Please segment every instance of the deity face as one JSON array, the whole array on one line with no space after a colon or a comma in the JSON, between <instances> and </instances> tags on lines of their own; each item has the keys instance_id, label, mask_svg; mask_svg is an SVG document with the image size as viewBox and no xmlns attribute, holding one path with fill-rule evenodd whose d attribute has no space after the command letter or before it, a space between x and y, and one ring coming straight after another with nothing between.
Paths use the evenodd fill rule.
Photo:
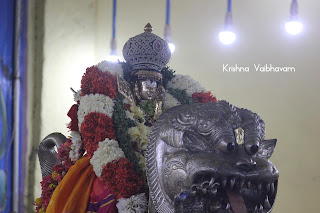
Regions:
<instances>
[{"instance_id":1,"label":"deity face","mask_svg":"<svg viewBox=\"0 0 320 213\"><path fill-rule=\"evenodd\" d=\"M136 86L135 93L139 100L156 100L160 98L159 95L161 96L163 86L156 81L155 81L148 79L144 79L146 80L139 80L136 82ZM160 93L159 91L160 89Z\"/></svg>"}]
</instances>

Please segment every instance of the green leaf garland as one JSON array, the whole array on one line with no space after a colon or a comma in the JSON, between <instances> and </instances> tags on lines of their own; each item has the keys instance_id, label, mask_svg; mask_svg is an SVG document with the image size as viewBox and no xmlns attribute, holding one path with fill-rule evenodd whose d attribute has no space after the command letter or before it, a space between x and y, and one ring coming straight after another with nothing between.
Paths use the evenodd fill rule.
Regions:
<instances>
[{"instance_id":1,"label":"green leaf garland","mask_svg":"<svg viewBox=\"0 0 320 213\"><path fill-rule=\"evenodd\" d=\"M115 103L113 115L112 117L115 129L116 135L117 140L119 144L119 146L123 151L126 157L130 162L134 164L134 168L138 175L142 175L142 170L139 165L139 160L135 153L134 149L133 148L133 143L129 134L128 133L128 129L132 127L136 126L134 121L126 117L126 115L123 102L124 97L121 95L119 95L114 99Z\"/></svg>"},{"instance_id":2,"label":"green leaf garland","mask_svg":"<svg viewBox=\"0 0 320 213\"><path fill-rule=\"evenodd\" d=\"M166 91L170 94L175 98L182 104L190 104L194 103L194 100L190 97L187 95L186 90L183 90L170 88Z\"/></svg>"}]
</instances>

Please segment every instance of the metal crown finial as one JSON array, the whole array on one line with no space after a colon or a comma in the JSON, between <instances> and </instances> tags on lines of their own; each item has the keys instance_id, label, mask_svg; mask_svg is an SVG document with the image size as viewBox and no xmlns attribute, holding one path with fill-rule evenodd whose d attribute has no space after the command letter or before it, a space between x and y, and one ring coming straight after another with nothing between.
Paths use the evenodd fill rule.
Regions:
<instances>
[{"instance_id":1,"label":"metal crown finial","mask_svg":"<svg viewBox=\"0 0 320 213\"><path fill-rule=\"evenodd\" d=\"M153 29L150 23L149 23L144 27L144 31L147 32L152 32L153 30Z\"/></svg>"}]
</instances>

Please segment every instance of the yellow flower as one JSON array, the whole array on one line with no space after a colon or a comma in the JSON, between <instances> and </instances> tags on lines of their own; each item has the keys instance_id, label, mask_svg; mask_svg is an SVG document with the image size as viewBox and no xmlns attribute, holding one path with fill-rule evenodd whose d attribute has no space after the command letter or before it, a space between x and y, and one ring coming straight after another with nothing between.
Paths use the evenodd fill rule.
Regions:
<instances>
[{"instance_id":1,"label":"yellow flower","mask_svg":"<svg viewBox=\"0 0 320 213\"><path fill-rule=\"evenodd\" d=\"M140 137L140 141L139 148L144 151L145 149L146 151L149 136L150 134L151 128L147 126L143 125L139 125L139 128L141 133Z\"/></svg>"},{"instance_id":2,"label":"yellow flower","mask_svg":"<svg viewBox=\"0 0 320 213\"><path fill-rule=\"evenodd\" d=\"M56 188L58 186L54 184L50 184L49 187L52 188Z\"/></svg>"},{"instance_id":3,"label":"yellow flower","mask_svg":"<svg viewBox=\"0 0 320 213\"><path fill-rule=\"evenodd\" d=\"M140 107L139 107L134 104L132 106L131 104L130 110L133 115L134 118L137 119L143 119L144 121L144 116L145 116L143 111L142 111Z\"/></svg>"},{"instance_id":4,"label":"yellow flower","mask_svg":"<svg viewBox=\"0 0 320 213\"><path fill-rule=\"evenodd\" d=\"M138 127L132 127L128 129L128 132L130 136L133 141L137 140L140 136L140 132Z\"/></svg>"},{"instance_id":5,"label":"yellow flower","mask_svg":"<svg viewBox=\"0 0 320 213\"><path fill-rule=\"evenodd\" d=\"M42 206L39 210L39 213L45 213L45 211L43 207Z\"/></svg>"},{"instance_id":6,"label":"yellow flower","mask_svg":"<svg viewBox=\"0 0 320 213\"><path fill-rule=\"evenodd\" d=\"M39 199L38 197L35 201L35 203L39 206L43 205L42 204L42 201L41 196Z\"/></svg>"},{"instance_id":7,"label":"yellow flower","mask_svg":"<svg viewBox=\"0 0 320 213\"><path fill-rule=\"evenodd\" d=\"M60 174L54 171L52 174L52 178L55 180L57 180L56 177L57 175L61 175Z\"/></svg>"},{"instance_id":8,"label":"yellow flower","mask_svg":"<svg viewBox=\"0 0 320 213\"><path fill-rule=\"evenodd\" d=\"M137 156L139 160L139 164L142 170L145 171L146 170L145 165L145 157L141 154L137 152L136 151L136 156Z\"/></svg>"}]
</instances>

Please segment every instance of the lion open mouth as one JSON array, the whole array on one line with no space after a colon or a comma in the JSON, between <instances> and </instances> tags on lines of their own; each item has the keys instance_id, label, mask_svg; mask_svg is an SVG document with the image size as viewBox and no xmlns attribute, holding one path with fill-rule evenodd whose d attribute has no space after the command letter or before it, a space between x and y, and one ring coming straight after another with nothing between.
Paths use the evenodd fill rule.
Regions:
<instances>
[{"instance_id":1,"label":"lion open mouth","mask_svg":"<svg viewBox=\"0 0 320 213\"><path fill-rule=\"evenodd\" d=\"M270 213L275 200L278 181L276 178L272 181L267 181L251 178L243 179L231 177L225 178L216 178L209 175L198 175L195 179L194 183L189 189L182 192L175 198L175 202L178 212L186 212L184 213L198 212L233 213Z\"/></svg>"}]
</instances>

